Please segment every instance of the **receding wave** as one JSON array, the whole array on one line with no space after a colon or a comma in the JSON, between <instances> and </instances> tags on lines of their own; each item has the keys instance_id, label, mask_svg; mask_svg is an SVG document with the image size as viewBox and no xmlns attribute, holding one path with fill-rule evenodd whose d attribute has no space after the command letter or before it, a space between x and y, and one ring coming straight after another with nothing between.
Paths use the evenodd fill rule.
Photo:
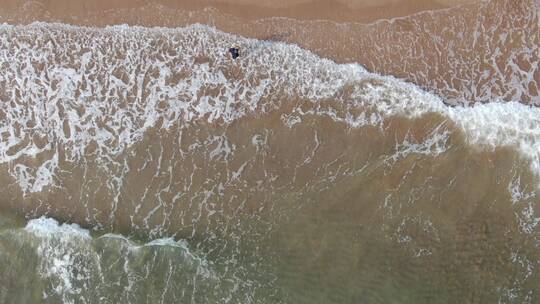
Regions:
<instances>
[{"instance_id":1,"label":"receding wave","mask_svg":"<svg viewBox=\"0 0 540 304\"><path fill-rule=\"evenodd\" d=\"M177 29L119 26L92 28L43 23L0 26L0 171L2 208L34 217L45 215L75 223L107 235L93 236L84 229L45 218L30 221L25 228L4 230L2 244L22 246L37 264L23 266L41 282L36 292L69 303L101 298L111 302L126 298L128 302L171 302L288 303L339 303L386 302L441 303L467 301L533 303L538 259L536 199L540 169L540 109L514 102L485 104L468 107L448 107L441 99L399 79L370 73L358 64L336 64L291 44L245 39L200 24ZM120 236L159 239L144 245L136 245ZM226 51L233 45L243 50L240 60L231 60ZM18 260L12 254L1 259Z\"/></svg>"}]
</instances>

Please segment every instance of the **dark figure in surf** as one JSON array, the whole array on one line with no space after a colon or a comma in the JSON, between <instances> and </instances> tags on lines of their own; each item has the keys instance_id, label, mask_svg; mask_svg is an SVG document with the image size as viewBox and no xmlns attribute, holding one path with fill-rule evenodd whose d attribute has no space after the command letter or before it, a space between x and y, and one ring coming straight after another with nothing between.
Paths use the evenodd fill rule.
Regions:
<instances>
[{"instance_id":1,"label":"dark figure in surf","mask_svg":"<svg viewBox=\"0 0 540 304\"><path fill-rule=\"evenodd\" d=\"M239 57L240 56L239 49L237 48L230 48L229 51L230 52L233 59L235 59Z\"/></svg>"},{"instance_id":2,"label":"dark figure in surf","mask_svg":"<svg viewBox=\"0 0 540 304\"><path fill-rule=\"evenodd\" d=\"M289 34L291 33L280 33L282 34L278 34L266 37L262 39L261 38L262 42L274 42L281 41L285 38L291 35ZM233 47L231 48L229 48L229 52L231 55L234 60L240 56L239 48ZM248 50L252 49L253 48L248 48Z\"/></svg>"}]
</instances>

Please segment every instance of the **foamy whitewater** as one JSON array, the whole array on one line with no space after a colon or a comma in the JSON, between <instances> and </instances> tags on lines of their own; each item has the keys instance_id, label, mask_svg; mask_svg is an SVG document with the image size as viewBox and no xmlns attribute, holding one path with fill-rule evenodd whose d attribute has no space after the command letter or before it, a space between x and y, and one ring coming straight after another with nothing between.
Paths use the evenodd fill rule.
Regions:
<instances>
[{"instance_id":1,"label":"foamy whitewater","mask_svg":"<svg viewBox=\"0 0 540 304\"><path fill-rule=\"evenodd\" d=\"M253 40L225 33L200 24L176 29L117 26L94 28L44 23L0 26L0 166L2 208L33 218L23 227L2 227L0 234L0 270L6 274L0 292L0 302L94 303L535 303L539 298L537 264L540 260L537 207L540 166L540 109L515 102L495 102L465 107L449 107L438 97L400 79L370 73L358 64L337 64L290 44ZM226 53L230 46L239 46L243 56L233 61ZM19 294L20 288L30 288L30 294ZM74 224L59 224L54 217Z\"/></svg>"}]
</instances>

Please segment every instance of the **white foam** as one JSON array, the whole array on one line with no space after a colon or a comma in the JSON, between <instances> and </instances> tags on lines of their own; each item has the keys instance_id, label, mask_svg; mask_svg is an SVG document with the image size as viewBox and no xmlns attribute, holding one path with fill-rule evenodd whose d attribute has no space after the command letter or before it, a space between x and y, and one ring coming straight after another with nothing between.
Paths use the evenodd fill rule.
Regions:
<instances>
[{"instance_id":1,"label":"white foam","mask_svg":"<svg viewBox=\"0 0 540 304\"><path fill-rule=\"evenodd\" d=\"M0 92L5 91L8 97L0 95L0 114L5 116L0 123L0 163L11 163L10 172L25 193L39 192L54 184L61 159L74 163L83 162L91 147L104 170L108 170L111 160L142 139L150 128L170 129L180 122L187 125L195 121L228 124L246 115L279 109L286 98L306 100L316 105L308 110L297 108L280 116L283 124L292 129L302 122L305 115L323 115L355 128L370 125L381 126L387 117L403 116L413 119L436 112L462 128L468 143L482 149L493 149L504 146L515 148L531 161L531 171L540 175L540 110L517 103L494 103L469 107L447 107L440 98L395 78L368 73L357 64L341 65L318 57L293 45L278 43L266 43L226 34L207 27L198 25L180 29L149 29L137 27L119 26L96 29L55 24L36 23L26 26L0 25ZM29 221L24 230L43 240L37 252L41 259L40 273L45 277L59 278L54 290L69 304L71 296L82 292L74 286L87 275L79 260L92 261L95 257L90 249L84 259L74 252L72 241L89 250L90 232L74 224L60 224L52 219L43 217ZM424 155L438 155L447 151L450 134L446 128L440 127L433 130L423 142L416 142L410 137L396 144L396 154L389 158L395 160L413 153ZM210 277L213 273L203 259L190 252L186 242L165 238L138 245L119 235L109 234L103 237L123 239L132 251L159 246L179 248L202 268L198 272ZM226 159L236 148L226 137L217 136L197 143L214 147L209 156L215 160ZM523 209L520 226L524 232L533 233L539 222L530 205ZM235 63L222 54L233 41L249 52ZM161 37L176 54L171 55L153 45ZM251 137L251 144L258 149L267 144L262 134ZM342 97L344 111L327 105L323 102ZM69 64L56 57L58 53L71 54L77 64ZM107 186L118 189L122 183L122 176L113 176ZM102 49L109 43L118 47L125 56L117 58L114 51ZM516 201L523 197L513 185L509 190ZM174 82L174 73L189 73L180 82ZM210 57L209 63L195 63L194 57ZM245 167L245 162L231 176L237 179ZM23 161L28 158L35 159L31 166ZM45 68L39 69L33 61L44 64ZM131 96L126 103L121 96ZM80 268L80 277L73 275ZM65 151L61 158L59 147Z\"/></svg>"},{"instance_id":2,"label":"white foam","mask_svg":"<svg viewBox=\"0 0 540 304\"><path fill-rule=\"evenodd\" d=\"M282 115L283 122L290 128L302 121L302 116L308 114L325 115L354 127L382 124L386 117L398 115L413 119L428 113L439 113L461 127L469 144L488 149L507 146L515 148L531 161L531 171L540 174L540 110L517 103L493 103L468 107L447 107L441 99L413 85L394 78L369 73L358 64L338 64L315 55L294 45L263 42L231 35L200 25L177 29L113 26L102 29L69 26L60 24L36 23L22 26L0 25L0 59L8 64L0 75L0 84L10 97L0 104L0 110L7 116L0 128L4 140L0 141L0 163L14 162L25 157L45 156L33 169L18 163L10 172L25 193L38 192L55 183L55 173L58 169L58 146L65 147L65 161L80 162L93 144L105 171L110 160L141 139L150 127L169 129L180 121L186 123L197 120L228 123L251 113L278 109L286 98L308 100L314 103L336 98L351 86L353 92L344 98L345 112L321 105L308 112L296 107L290 115ZM223 54L232 42L246 50L241 60L234 62ZM232 150L224 139L214 152L216 157L224 157ZM75 67L55 57L59 50L65 52L67 59L76 61ZM33 141L34 136L56 144L40 147ZM178 72L189 73L177 83L171 77ZM113 45L126 56L116 56L106 45ZM194 59L201 56L210 58L209 62L196 63ZM40 71L33 62L40 62L46 67ZM160 41L166 46L160 48L152 44ZM131 96L126 103L122 96ZM17 94L23 96L11 102ZM30 41L18 38L31 37ZM122 183L113 183L117 188Z\"/></svg>"},{"instance_id":3,"label":"white foam","mask_svg":"<svg viewBox=\"0 0 540 304\"><path fill-rule=\"evenodd\" d=\"M101 252L93 247L94 240L90 235L89 231L82 228L76 224L61 224L53 218L42 217L28 221L24 231L33 235L39 242L36 250L39 266L38 270L41 277L50 280L50 289L45 289L45 299L54 295L61 297L63 303L77 303L78 299L87 294L85 288L94 284L96 278L104 278L101 267ZM211 263L201 256L191 251L187 242L183 240L175 240L171 238L159 238L142 244L138 244L121 235L109 233L98 238L121 240L122 244L120 249L120 253L125 249L136 256L141 249L152 247L165 247L174 250L174 257L183 257L182 263L177 271L193 271L201 278L212 280L218 280L218 274ZM124 264L126 279L131 280L133 275L128 254ZM191 267L190 269L181 267ZM128 286L128 290L132 287Z\"/></svg>"},{"instance_id":4,"label":"white foam","mask_svg":"<svg viewBox=\"0 0 540 304\"><path fill-rule=\"evenodd\" d=\"M368 90L358 91L354 96L358 99L357 104L365 104L364 100L373 101L378 113L383 113L383 117L398 115L402 115L413 119L429 113L438 113L452 121L464 132L468 143L481 149L493 150L499 147L507 147L514 148L530 161L531 171L538 176L540 172L540 108L534 107L516 102L503 102L497 101L485 104L478 103L471 106L462 106L450 107L445 105L441 98L422 90L418 87L409 83L405 83L390 76L374 75L370 77L384 81L383 85L373 86ZM350 125L354 126L359 125L358 119L349 118ZM374 121L380 122L385 118L378 118Z\"/></svg>"},{"instance_id":5,"label":"white foam","mask_svg":"<svg viewBox=\"0 0 540 304\"><path fill-rule=\"evenodd\" d=\"M90 238L90 234L88 230L82 228L76 224L68 224L64 223L60 224L55 219L43 216L35 219L30 219L25 227L25 230L39 237L76 237L84 239Z\"/></svg>"},{"instance_id":6,"label":"white foam","mask_svg":"<svg viewBox=\"0 0 540 304\"><path fill-rule=\"evenodd\" d=\"M540 108L533 107L514 102L498 103L480 104L467 108L459 107L446 109L445 114L460 126L467 136L467 139L469 143L492 149L503 146L512 147L516 148L527 158L531 161L531 170L536 174L540 174Z\"/></svg>"},{"instance_id":7,"label":"white foam","mask_svg":"<svg viewBox=\"0 0 540 304\"><path fill-rule=\"evenodd\" d=\"M58 146L65 147L66 161L81 162L90 146L96 146L95 154L101 156L106 170L109 160L140 140L148 129L156 126L157 121L162 121L161 128L168 129L180 121L186 122L202 119L212 122L219 120L227 123L257 110L270 110L280 107L280 99L274 104L260 102L275 93L314 100L329 98L354 76L365 71L358 65L335 65L295 46L263 43L218 32L205 26L197 25L177 30L116 26L99 29L82 28L58 24L35 23L28 26L0 26L0 58L9 63L0 77L0 83L9 97L0 107L7 117L0 130L7 138L0 143L0 163L12 162L23 158L40 156L43 160L34 167L18 164L9 171L25 193L38 192L55 183L55 173L58 168ZM252 53L245 59L240 81L228 79L224 73L232 64L224 59L223 52L230 44L235 39ZM154 41L164 36L178 54L168 58L165 50L153 50L147 41ZM102 51L108 44L128 46L121 50L126 56L118 60L111 51ZM179 82L167 83L171 75L179 71L189 71L189 75ZM192 60L201 54L208 56L213 64L197 64ZM38 148L33 137L41 138L53 144ZM32 42L14 40L12 36L32 36ZM65 50L67 59L57 59L56 55L59 49ZM209 87L215 88L217 95L203 93ZM155 71L153 77L145 78L145 71ZM158 109L160 101L168 104L165 109ZM227 146L221 146L218 156L226 152ZM35 61L44 64L44 69L37 68ZM123 69L124 77L114 73ZM184 40L176 40L179 33ZM131 96L129 101L120 98ZM21 145L25 139L29 144Z\"/></svg>"},{"instance_id":8,"label":"white foam","mask_svg":"<svg viewBox=\"0 0 540 304\"><path fill-rule=\"evenodd\" d=\"M81 228L76 224L60 224L54 219L45 217L29 220L24 230L39 238L40 242L37 249L37 253L39 260L39 274L44 278L51 279L51 292L61 297L63 303L75 303L75 297L84 291L78 283L86 281L92 276L92 268L86 263L92 263L95 269L99 269L99 263L96 262L96 257L89 248L91 239L89 231ZM53 295L47 292L43 295L46 298Z\"/></svg>"},{"instance_id":9,"label":"white foam","mask_svg":"<svg viewBox=\"0 0 540 304\"><path fill-rule=\"evenodd\" d=\"M451 132L441 124L430 132L424 140L419 142L417 141L408 133L402 142L396 142L395 151L388 159L394 162L411 154L437 156L447 151L449 147L448 142L450 138Z\"/></svg>"}]
</instances>

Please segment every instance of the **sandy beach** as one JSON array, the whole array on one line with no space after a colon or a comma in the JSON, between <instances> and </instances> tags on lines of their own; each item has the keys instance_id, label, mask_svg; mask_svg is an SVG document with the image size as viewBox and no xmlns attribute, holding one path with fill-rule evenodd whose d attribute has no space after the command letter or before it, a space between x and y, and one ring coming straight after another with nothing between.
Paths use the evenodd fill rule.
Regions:
<instances>
[{"instance_id":1,"label":"sandy beach","mask_svg":"<svg viewBox=\"0 0 540 304\"><path fill-rule=\"evenodd\" d=\"M477 1L467 0L448 0L328 1L279 1L263 4L249 0L217 1L179 1L163 0L151 3L123 0L85 2L64 0L36 1L6 0L0 11L0 22L22 24L38 21L58 22L89 26L104 26L116 24L168 27L180 27L195 23L207 24L223 31L257 39L294 43L321 56L342 63L357 62L371 71L404 79L441 96L448 104L467 104L492 100L517 101L536 105L540 104L540 72L535 69L540 61L538 49L540 39L537 15L539 0L514 1L510 0Z\"/></svg>"},{"instance_id":2,"label":"sandy beach","mask_svg":"<svg viewBox=\"0 0 540 304\"><path fill-rule=\"evenodd\" d=\"M264 0L158 0L150 2L139 0L0 0L0 274L0 303L176 303L333 304L384 303L419 304L477 303L540 303L540 202L540 75L540 0L433 1L423 0ZM231 56L231 47L237 48L239 57Z\"/></svg>"},{"instance_id":3,"label":"sandy beach","mask_svg":"<svg viewBox=\"0 0 540 304\"><path fill-rule=\"evenodd\" d=\"M106 15L109 10L134 9L153 4L162 5L166 8L173 10L195 11L209 7L213 7L222 12L249 20L272 17L286 17L305 20L324 19L341 22L355 22L366 23L381 19L387 19L405 16L422 11L446 8L475 2L475 0L325 0L285 0L273 1L235 0L207 0L199 1L189 0L181 1L175 0L143 1L139 0L85 1L53 0L45 1L3 0L1 10L8 14L19 11L25 11L34 13L21 18L20 22L28 22L32 20L56 20L62 22L77 23L77 20L84 20L86 15L103 13ZM160 25L158 21L152 25ZM114 23L114 19L109 21Z\"/></svg>"}]
</instances>

